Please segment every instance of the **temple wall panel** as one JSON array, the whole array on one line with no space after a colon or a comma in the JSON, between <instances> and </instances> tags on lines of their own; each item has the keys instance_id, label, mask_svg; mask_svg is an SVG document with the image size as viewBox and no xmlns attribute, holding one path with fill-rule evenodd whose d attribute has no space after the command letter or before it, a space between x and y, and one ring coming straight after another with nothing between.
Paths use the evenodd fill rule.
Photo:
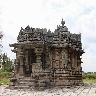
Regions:
<instances>
[{"instance_id":1,"label":"temple wall panel","mask_svg":"<svg viewBox=\"0 0 96 96\"><path fill-rule=\"evenodd\" d=\"M38 28L33 28L29 26L27 26L24 30L22 27L17 38L18 43L11 44L10 47L14 47L14 50L13 50L16 54L16 63L15 70L16 74L17 74L22 77L22 76L27 77L33 77L30 79L34 79L34 86L46 86L49 84L56 86L70 85L79 84L82 80L82 73L81 60L80 56L85 52L82 50L81 35L82 34L72 34L64 24L65 24L65 21L62 20L61 25L57 26L57 29L53 32L52 33L49 29L48 32L46 28L42 29Z\"/></svg>"}]
</instances>

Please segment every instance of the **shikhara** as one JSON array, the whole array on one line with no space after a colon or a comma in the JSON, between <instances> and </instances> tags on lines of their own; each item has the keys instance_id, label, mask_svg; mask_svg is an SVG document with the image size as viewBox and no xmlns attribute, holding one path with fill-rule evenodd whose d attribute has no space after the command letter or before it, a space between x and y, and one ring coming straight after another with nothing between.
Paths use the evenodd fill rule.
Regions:
<instances>
[{"instance_id":1,"label":"shikhara","mask_svg":"<svg viewBox=\"0 0 96 96\"><path fill-rule=\"evenodd\" d=\"M51 32L49 29L48 32L46 28L42 29L38 28L33 28L29 26L27 26L24 30L22 27L17 38L18 43L10 44L11 47L15 47L14 48L12 51L16 53L16 61L13 79L12 80L14 85L17 86L22 86L21 82L24 82L24 80L26 80L28 87L34 86L36 88L41 88L59 86L59 87L68 86L78 85L83 84L82 79L82 69L81 65L82 61L81 62L81 57L84 52L82 49L81 36L81 34L73 34L68 31L68 29L65 25L65 20L64 22L62 18L61 25L57 26L57 30L56 28L54 32ZM24 86L25 83L23 83Z\"/></svg>"}]
</instances>

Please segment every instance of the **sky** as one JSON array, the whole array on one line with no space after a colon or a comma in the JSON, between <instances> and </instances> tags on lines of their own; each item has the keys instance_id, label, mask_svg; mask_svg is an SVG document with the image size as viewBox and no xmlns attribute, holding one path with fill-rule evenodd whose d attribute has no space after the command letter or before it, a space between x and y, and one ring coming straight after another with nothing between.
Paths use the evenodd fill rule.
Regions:
<instances>
[{"instance_id":1,"label":"sky","mask_svg":"<svg viewBox=\"0 0 96 96\"><path fill-rule=\"evenodd\" d=\"M96 31L96 0L0 0L0 31L2 31L4 35L3 39L2 40L3 48L3 52L7 53L10 58L15 58L15 54L11 52L11 49L13 49L9 47L9 43L10 44L17 42L17 37L21 27L25 28L28 25L35 28L46 28L52 30L50 31L54 31L56 28L58 24L59 26L62 18L65 20L65 24L68 28L71 33L81 33L82 35L82 45L85 52L82 56L82 59L83 63L82 62L83 71L88 72L96 72Z\"/></svg>"}]
</instances>

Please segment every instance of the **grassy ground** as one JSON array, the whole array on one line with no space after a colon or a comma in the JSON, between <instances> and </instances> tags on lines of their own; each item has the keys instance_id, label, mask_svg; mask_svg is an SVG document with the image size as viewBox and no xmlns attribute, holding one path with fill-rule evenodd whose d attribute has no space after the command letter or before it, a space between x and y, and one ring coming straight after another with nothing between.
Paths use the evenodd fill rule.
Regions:
<instances>
[{"instance_id":1,"label":"grassy ground","mask_svg":"<svg viewBox=\"0 0 96 96\"><path fill-rule=\"evenodd\" d=\"M9 77L11 76L11 72L8 72L0 70L0 85L6 85L10 84L10 80Z\"/></svg>"},{"instance_id":2,"label":"grassy ground","mask_svg":"<svg viewBox=\"0 0 96 96\"><path fill-rule=\"evenodd\" d=\"M94 84L95 83L96 85L96 72L86 72L88 73L84 73L83 76L83 82L89 84Z\"/></svg>"},{"instance_id":3,"label":"grassy ground","mask_svg":"<svg viewBox=\"0 0 96 96\"><path fill-rule=\"evenodd\" d=\"M7 78L3 78L1 79L0 80L0 85L9 85L10 84L10 80Z\"/></svg>"},{"instance_id":4,"label":"grassy ground","mask_svg":"<svg viewBox=\"0 0 96 96\"><path fill-rule=\"evenodd\" d=\"M96 79L83 79L83 82L89 84L96 84Z\"/></svg>"}]
</instances>

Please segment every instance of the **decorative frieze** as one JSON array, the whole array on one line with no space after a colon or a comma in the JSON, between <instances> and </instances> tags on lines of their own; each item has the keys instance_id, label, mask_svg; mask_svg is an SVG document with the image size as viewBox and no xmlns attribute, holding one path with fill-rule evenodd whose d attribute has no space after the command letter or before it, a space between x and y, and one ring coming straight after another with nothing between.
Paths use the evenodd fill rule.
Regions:
<instances>
[{"instance_id":1,"label":"decorative frieze","mask_svg":"<svg viewBox=\"0 0 96 96\"><path fill-rule=\"evenodd\" d=\"M14 51L16 54L16 69L15 67L16 74L19 74L19 78L21 76L26 77L24 76L31 77L32 83L35 88L39 87L58 86L77 85L82 83L82 69L81 64L82 62L80 56L85 52L82 50L81 35L82 34L73 34L69 32L67 27L65 25L65 20L64 22L62 18L61 25L57 26L57 30L56 28L54 32L51 32L49 29L48 32L46 28L42 29L38 28L33 28L29 26L27 26L24 30L22 27L17 38L18 43L11 44L11 45L9 46L14 47ZM18 82L20 82L19 80Z\"/></svg>"}]
</instances>

